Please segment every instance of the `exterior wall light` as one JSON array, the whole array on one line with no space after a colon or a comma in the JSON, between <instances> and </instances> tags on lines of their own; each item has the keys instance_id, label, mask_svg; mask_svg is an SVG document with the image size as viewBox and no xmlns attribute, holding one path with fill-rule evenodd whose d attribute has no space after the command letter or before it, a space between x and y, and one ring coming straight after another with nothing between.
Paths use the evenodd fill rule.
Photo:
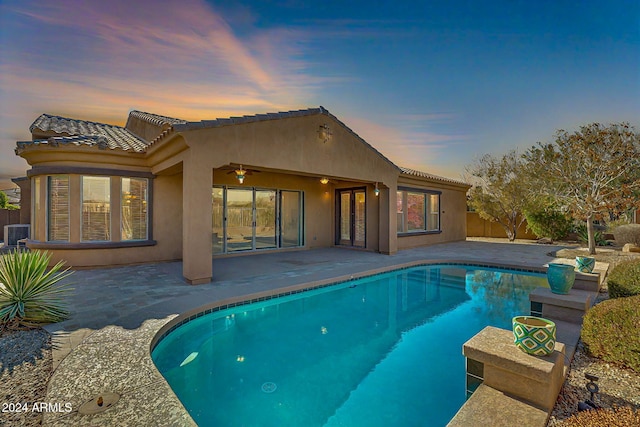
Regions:
<instances>
[{"instance_id":1,"label":"exterior wall light","mask_svg":"<svg viewBox=\"0 0 640 427\"><path fill-rule=\"evenodd\" d=\"M378 184L376 181L375 186L374 193L376 197L379 196L380 192L379 187L378 189Z\"/></svg>"},{"instance_id":2,"label":"exterior wall light","mask_svg":"<svg viewBox=\"0 0 640 427\"><path fill-rule=\"evenodd\" d=\"M324 177L320 179L321 184L325 185L329 182L328 178Z\"/></svg>"},{"instance_id":3,"label":"exterior wall light","mask_svg":"<svg viewBox=\"0 0 640 427\"><path fill-rule=\"evenodd\" d=\"M327 124L322 124L324 125L320 125L318 132L319 138L325 143L330 140L332 136L332 132Z\"/></svg>"},{"instance_id":4,"label":"exterior wall light","mask_svg":"<svg viewBox=\"0 0 640 427\"><path fill-rule=\"evenodd\" d=\"M236 177L241 185L243 182L247 171L243 169L242 165L240 165L240 168L235 170L236 176Z\"/></svg>"}]
</instances>

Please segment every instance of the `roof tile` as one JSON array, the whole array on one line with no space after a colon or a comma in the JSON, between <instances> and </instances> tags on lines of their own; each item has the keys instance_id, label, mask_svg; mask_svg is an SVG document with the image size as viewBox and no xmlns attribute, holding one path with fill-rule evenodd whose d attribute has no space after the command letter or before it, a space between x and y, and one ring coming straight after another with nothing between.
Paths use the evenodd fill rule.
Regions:
<instances>
[{"instance_id":1,"label":"roof tile","mask_svg":"<svg viewBox=\"0 0 640 427\"><path fill-rule=\"evenodd\" d=\"M470 185L465 182L435 175L429 173L407 168L403 167L399 167L402 174L414 176L418 177L431 179L439 181L446 182L463 185Z\"/></svg>"},{"instance_id":2,"label":"roof tile","mask_svg":"<svg viewBox=\"0 0 640 427\"><path fill-rule=\"evenodd\" d=\"M52 131L62 135L54 137L54 141L64 144L85 145L99 145L100 137L104 138L107 148L114 149L120 149L125 151L144 152L148 144L123 127L101 123L67 118L45 114L41 114L33 123L30 127L32 134L36 128L44 132Z\"/></svg>"}]
</instances>

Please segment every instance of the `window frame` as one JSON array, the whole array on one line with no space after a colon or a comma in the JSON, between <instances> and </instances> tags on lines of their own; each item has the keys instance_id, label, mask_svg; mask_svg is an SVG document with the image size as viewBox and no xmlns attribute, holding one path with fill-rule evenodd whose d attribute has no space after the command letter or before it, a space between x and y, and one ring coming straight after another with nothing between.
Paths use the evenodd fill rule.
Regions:
<instances>
[{"instance_id":1,"label":"window frame","mask_svg":"<svg viewBox=\"0 0 640 427\"><path fill-rule=\"evenodd\" d=\"M94 243L109 242L113 241L112 228L113 215L112 210L113 203L112 200L111 182L112 182L111 176L91 175L80 175L80 187L79 191L80 199L80 219L79 223L80 231L80 243ZM85 227L84 222L84 207L85 199L84 201L85 178L100 178L106 180L107 182L106 188L108 192L108 203L109 207L108 212L108 222L106 226L107 235L108 239L85 239L84 236Z\"/></svg>"},{"instance_id":2,"label":"window frame","mask_svg":"<svg viewBox=\"0 0 640 427\"><path fill-rule=\"evenodd\" d=\"M119 189L120 197L120 241L125 242L145 241L149 239L149 213L150 209L149 205L150 181L148 178L138 177L121 176L119 181L120 181ZM123 184L125 179L129 179L130 181L137 180L144 181L146 184L144 194L143 204L146 205L144 221L145 221L145 234L144 238L137 238L125 239L123 235L124 227L124 212L123 212L125 205L125 195L123 190L124 186Z\"/></svg>"},{"instance_id":3,"label":"window frame","mask_svg":"<svg viewBox=\"0 0 640 427\"><path fill-rule=\"evenodd\" d=\"M398 237L428 234L437 234L442 233L440 208L442 191L421 188L398 186L396 194L398 198L401 196L402 200L396 200L396 207L402 207L402 213L396 209L396 214L398 223L396 227ZM422 219L424 228L418 229L409 229L409 223L408 218L409 214L408 199L409 194L421 194L423 198L423 208ZM434 214L431 199L433 195L437 196L437 228L433 229L429 229L429 217ZM402 225L402 230L399 229Z\"/></svg>"},{"instance_id":4,"label":"window frame","mask_svg":"<svg viewBox=\"0 0 640 427\"><path fill-rule=\"evenodd\" d=\"M45 221L45 239L47 242L58 243L66 243L70 241L71 237L71 179L70 175L64 174L52 174L46 176L46 197L45 202L46 206ZM51 232L50 228L51 224L51 195L52 197L51 184L52 178L62 178L63 176L67 181L67 200L66 204L67 226L67 234L66 239L51 239ZM39 198L39 190L37 196Z\"/></svg>"},{"instance_id":5,"label":"window frame","mask_svg":"<svg viewBox=\"0 0 640 427\"><path fill-rule=\"evenodd\" d=\"M37 241L38 235L33 233L28 245L32 249L70 250L100 248L119 248L153 246L157 244L153 237L153 195L155 175L149 172L114 169L104 169L89 167L63 166L35 166L27 173L27 177L31 179L32 185L39 181L40 196L36 195L37 191L32 190L32 198L40 197L44 208L44 213L32 215L31 219L32 225L42 239ZM101 177L110 178L110 227L109 231L111 240L82 240L82 176ZM120 221L121 210L119 197L121 193L121 177L134 178L147 178L147 240L121 240L120 230L116 228L115 221ZM48 182L50 176L67 176L69 180L69 239L52 241L48 240L50 192ZM36 203L32 203L32 209L35 209Z\"/></svg>"}]
</instances>

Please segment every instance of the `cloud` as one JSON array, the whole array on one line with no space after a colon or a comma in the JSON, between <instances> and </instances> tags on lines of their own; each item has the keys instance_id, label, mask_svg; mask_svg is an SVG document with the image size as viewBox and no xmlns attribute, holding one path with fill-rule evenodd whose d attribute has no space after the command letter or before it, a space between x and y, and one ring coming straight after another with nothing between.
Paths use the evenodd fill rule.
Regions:
<instances>
[{"instance_id":1,"label":"cloud","mask_svg":"<svg viewBox=\"0 0 640 427\"><path fill-rule=\"evenodd\" d=\"M455 120L456 116L451 113L438 113L436 114L414 114L386 116L378 120L371 118L366 118L350 116L345 117L346 123L364 139L395 163L400 166L408 167L432 173L437 169L441 173L445 170L441 166L444 151L450 150L454 146L462 143L469 139L469 135L461 134L449 134L433 130L443 121Z\"/></svg>"},{"instance_id":2,"label":"cloud","mask_svg":"<svg viewBox=\"0 0 640 427\"><path fill-rule=\"evenodd\" d=\"M19 64L25 69L19 70L21 76L32 76L41 64L47 64L45 76L38 72L36 78L48 78L55 84L67 83L79 88L103 88L123 95L134 94L142 98L163 98L168 93L186 89L185 98L197 90L200 99L194 104L202 106L204 97L208 96L211 104L220 103L213 100L220 98L234 108L233 100L238 99L238 106L280 104L285 104L310 98L319 81L306 72L309 68L294 40L305 39L296 35L296 30L284 29L253 30L241 37L237 35L221 15L202 0L171 1L163 3L163 8L150 1L135 1L87 2L83 0L71 0L64 2L45 2L37 6L28 4L18 7L13 11L27 17L36 25L47 25L54 37L50 42L31 48L41 52L29 61ZM246 98L262 99L258 102L248 103Z\"/></svg>"},{"instance_id":3,"label":"cloud","mask_svg":"<svg viewBox=\"0 0 640 427\"><path fill-rule=\"evenodd\" d=\"M107 2L78 0L4 2L0 6L0 27L3 54L0 59L0 169L3 174L20 175L26 168L24 161L14 155L15 141L29 139L28 126L42 112L123 125L131 108L192 120L209 119L256 112L277 111L306 107L325 80L312 74L312 66L305 58L306 41L312 38L300 29L275 27L259 28L247 21L239 33L220 14L203 0L170 1L166 2L117 0Z\"/></svg>"}]
</instances>

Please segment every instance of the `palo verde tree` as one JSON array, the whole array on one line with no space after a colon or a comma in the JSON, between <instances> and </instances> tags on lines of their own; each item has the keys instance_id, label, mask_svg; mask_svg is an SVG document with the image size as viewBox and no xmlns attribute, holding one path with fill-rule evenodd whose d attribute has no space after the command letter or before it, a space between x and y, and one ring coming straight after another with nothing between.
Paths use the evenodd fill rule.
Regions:
<instances>
[{"instance_id":1,"label":"palo verde tree","mask_svg":"<svg viewBox=\"0 0 640 427\"><path fill-rule=\"evenodd\" d=\"M640 137L628 123L616 123L605 126L597 123L581 126L574 134L560 129L556 134L555 143L545 144L539 143L527 151L524 156L529 174L539 192L554 199L556 203L575 218L586 221L588 236L589 254L595 254L595 243L593 221L607 215L611 212L629 208L639 203L633 195L640 187L640 179L638 173L640 166Z\"/></svg>"},{"instance_id":2,"label":"palo verde tree","mask_svg":"<svg viewBox=\"0 0 640 427\"><path fill-rule=\"evenodd\" d=\"M523 173L523 159L516 151L512 150L500 158L487 153L466 168L468 182L473 183L473 187L469 190L469 204L472 209L478 212L481 218L498 223L503 227L510 241L515 241L518 229L525 220L524 214L528 201L527 182Z\"/></svg>"}]
</instances>

